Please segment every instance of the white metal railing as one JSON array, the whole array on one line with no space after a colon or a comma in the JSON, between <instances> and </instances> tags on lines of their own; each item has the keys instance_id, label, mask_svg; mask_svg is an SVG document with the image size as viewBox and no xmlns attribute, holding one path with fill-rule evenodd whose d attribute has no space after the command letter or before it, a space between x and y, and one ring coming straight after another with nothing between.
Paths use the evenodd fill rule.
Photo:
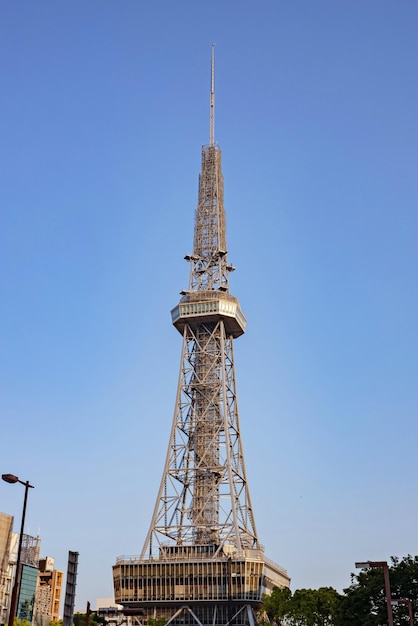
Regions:
<instances>
[{"instance_id":1,"label":"white metal railing","mask_svg":"<svg viewBox=\"0 0 418 626\"><path fill-rule=\"evenodd\" d=\"M196 553L186 553L183 555L177 554L170 556L162 554L141 559L140 555L123 555L116 558L116 565L131 564L149 562L172 562L173 560L184 561L195 561L227 560L230 557L218 554L215 558L214 554ZM266 557L262 549L248 549L244 551L243 559L247 560L262 561L273 569L277 570L287 576L287 570L272 560ZM237 555L231 555L233 560L239 560L242 558Z\"/></svg>"},{"instance_id":2,"label":"white metal railing","mask_svg":"<svg viewBox=\"0 0 418 626\"><path fill-rule=\"evenodd\" d=\"M270 559L269 559L266 557L264 557L264 561L266 565L268 565L273 569L275 569L287 576L288 574L287 570Z\"/></svg>"}]
</instances>

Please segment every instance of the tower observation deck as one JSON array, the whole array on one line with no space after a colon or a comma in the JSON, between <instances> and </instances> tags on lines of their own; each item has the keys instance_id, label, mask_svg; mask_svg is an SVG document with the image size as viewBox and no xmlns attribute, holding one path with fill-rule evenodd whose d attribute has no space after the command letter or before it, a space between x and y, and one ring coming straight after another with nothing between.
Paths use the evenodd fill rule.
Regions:
<instances>
[{"instance_id":1,"label":"tower observation deck","mask_svg":"<svg viewBox=\"0 0 418 626\"><path fill-rule=\"evenodd\" d=\"M189 288L181 292L181 299L171 312L173 324L183 338L180 368L173 421L164 469L150 526L141 555L118 557L113 568L115 601L124 606L124 613L139 624L146 624L149 618L164 618L166 624L196 624L200 626L255 625L263 593L270 593L274 586L289 586L290 580L285 569L266 558L258 538L247 480L240 431L234 364L233 341L245 332L246 321L238 300L229 292L229 275L234 269L227 259L226 229L220 147L214 140L214 49L212 45L210 109L210 142L203 147L198 199L195 220L193 252L184 258L190 263Z\"/></svg>"}]
</instances>

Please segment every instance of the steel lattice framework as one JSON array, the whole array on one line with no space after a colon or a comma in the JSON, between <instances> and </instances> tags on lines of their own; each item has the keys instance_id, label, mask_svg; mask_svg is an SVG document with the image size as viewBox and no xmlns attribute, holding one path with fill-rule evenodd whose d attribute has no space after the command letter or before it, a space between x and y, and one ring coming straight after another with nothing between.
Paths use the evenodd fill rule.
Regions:
<instances>
[{"instance_id":1,"label":"steel lattice framework","mask_svg":"<svg viewBox=\"0 0 418 626\"><path fill-rule=\"evenodd\" d=\"M240 434L235 378L232 336L227 334L224 321L204 322L194 327L188 323L184 325L182 359L177 396L176 411L163 478L149 534L144 548L149 554L153 554L152 538L161 548L161 542L170 539L179 544L216 545L218 553L225 544L231 544L241 556L245 549L259 547L246 477Z\"/></svg>"},{"instance_id":2,"label":"steel lattice framework","mask_svg":"<svg viewBox=\"0 0 418 626\"><path fill-rule=\"evenodd\" d=\"M141 556L152 555L168 538L177 544L216 545L218 553L225 544L231 544L241 556L245 548L258 548L258 541L246 476L240 433L233 352L233 338L244 332L245 321L237 299L229 295L229 273L233 268L227 264L225 218L220 148L214 144L202 148L202 170L199 183L199 198L196 216L193 254L186 257L191 265L189 291L184 292L179 305L172 312L173 322L183 335L183 345L175 412L164 472L150 529Z\"/></svg>"},{"instance_id":3,"label":"steel lattice framework","mask_svg":"<svg viewBox=\"0 0 418 626\"><path fill-rule=\"evenodd\" d=\"M193 252L185 257L190 264L189 288L183 292L179 303L172 311L172 322L183 338L180 368L173 421L163 474L149 530L140 557L120 557L114 567L115 599L128 611L148 617L165 616L167 623L206 626L233 624L253 625L254 612L260 605L262 593L271 591L274 585L289 585L287 572L264 557L264 550L259 544L247 480L241 439L234 362L233 341L245 332L246 322L238 300L229 292L229 274L235 269L227 261L226 224L223 195L222 157L220 147L214 142L214 61L212 48L210 115L210 144L202 147L202 160L195 222Z\"/></svg>"}]
</instances>

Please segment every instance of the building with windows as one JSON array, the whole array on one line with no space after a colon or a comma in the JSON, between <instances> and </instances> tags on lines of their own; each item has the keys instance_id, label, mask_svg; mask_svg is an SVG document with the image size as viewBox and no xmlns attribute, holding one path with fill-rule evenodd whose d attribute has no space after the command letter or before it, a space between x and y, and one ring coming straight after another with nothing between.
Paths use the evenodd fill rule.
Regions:
<instances>
[{"instance_id":1,"label":"building with windows","mask_svg":"<svg viewBox=\"0 0 418 626\"><path fill-rule=\"evenodd\" d=\"M32 623L38 577L38 569L35 567L30 565L22 564L20 589L17 606L16 617L21 620L25 620Z\"/></svg>"},{"instance_id":2,"label":"building with windows","mask_svg":"<svg viewBox=\"0 0 418 626\"><path fill-rule=\"evenodd\" d=\"M16 610L16 618L23 619L32 622L38 578L39 560L41 540L39 536L35 537L25 534L22 539L21 558L21 578L20 587ZM12 557L11 561L15 567L17 556L19 533L13 533L15 540L12 544L13 548L11 552Z\"/></svg>"},{"instance_id":3,"label":"building with windows","mask_svg":"<svg viewBox=\"0 0 418 626\"><path fill-rule=\"evenodd\" d=\"M22 538L21 557L21 579L19 595L16 608L16 617L31 622L36 626L46 626L52 621L57 621L60 616L60 608L64 573L54 568L55 559L51 557L40 558L41 538L24 534ZM4 626L8 621L11 597L16 571L16 567L19 539L19 533L13 532L13 516L0 512L0 626Z\"/></svg>"},{"instance_id":4,"label":"building with windows","mask_svg":"<svg viewBox=\"0 0 418 626\"><path fill-rule=\"evenodd\" d=\"M60 614L60 608L64 574L62 571L54 569L55 560L51 557L45 557L39 561L39 566L38 581L35 600L34 613L33 621L36 626L43 626L51 621L58 621Z\"/></svg>"},{"instance_id":5,"label":"building with windows","mask_svg":"<svg viewBox=\"0 0 418 626\"><path fill-rule=\"evenodd\" d=\"M104 619L109 626L116 626L122 622L124 617L122 613L122 606L117 604L113 598L98 598L96 602L96 614L100 617Z\"/></svg>"},{"instance_id":6,"label":"building with windows","mask_svg":"<svg viewBox=\"0 0 418 626\"><path fill-rule=\"evenodd\" d=\"M7 622L8 609L10 600L12 581L12 572L9 565L10 559L10 549L12 536L13 516L0 512L0 624L2 625Z\"/></svg>"},{"instance_id":7,"label":"building with windows","mask_svg":"<svg viewBox=\"0 0 418 626\"><path fill-rule=\"evenodd\" d=\"M40 538L24 534L22 538L20 565L20 573L21 577L19 593L16 606L16 618L32 622L34 618L37 594L38 589L43 584L39 582L39 560L41 542ZM0 513L0 626L2 626L8 622L12 591L15 578L20 533L13 532L13 517L5 513ZM48 620L44 623L48 625L51 619L58 619L59 613L60 592L62 583L62 572L52 572L53 584L48 592L48 607L53 609L48 615ZM50 562L51 558L46 560Z\"/></svg>"}]
</instances>

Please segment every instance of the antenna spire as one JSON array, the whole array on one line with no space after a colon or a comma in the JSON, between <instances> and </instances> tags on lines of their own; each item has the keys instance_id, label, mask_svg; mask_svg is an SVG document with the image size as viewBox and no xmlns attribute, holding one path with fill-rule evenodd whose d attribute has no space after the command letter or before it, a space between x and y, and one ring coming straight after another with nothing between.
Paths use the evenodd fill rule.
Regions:
<instances>
[{"instance_id":1,"label":"antenna spire","mask_svg":"<svg viewBox=\"0 0 418 626\"><path fill-rule=\"evenodd\" d=\"M215 76L215 62L214 49L214 45L212 42L211 66L211 82L210 105L210 146L214 146L214 116L215 94L214 90Z\"/></svg>"}]
</instances>

